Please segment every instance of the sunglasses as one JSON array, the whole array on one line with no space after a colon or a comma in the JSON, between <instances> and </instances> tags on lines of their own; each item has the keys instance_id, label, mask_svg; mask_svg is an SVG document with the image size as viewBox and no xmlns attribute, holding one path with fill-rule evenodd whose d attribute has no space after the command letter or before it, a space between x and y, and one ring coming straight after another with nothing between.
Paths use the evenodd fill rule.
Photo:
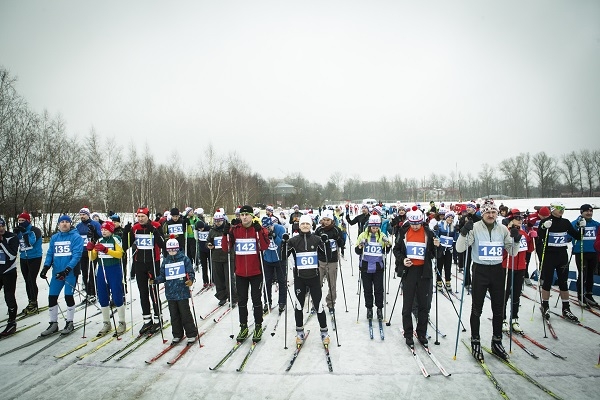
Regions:
<instances>
[{"instance_id":1,"label":"sunglasses","mask_svg":"<svg viewBox=\"0 0 600 400\"><path fill-rule=\"evenodd\" d=\"M240 216L252 216L253 214L245 212L244 213L240 213Z\"/></svg>"},{"instance_id":2,"label":"sunglasses","mask_svg":"<svg viewBox=\"0 0 600 400\"><path fill-rule=\"evenodd\" d=\"M522 220L522 216L514 216L513 219L516 220L520 220L518 221Z\"/></svg>"},{"instance_id":3,"label":"sunglasses","mask_svg":"<svg viewBox=\"0 0 600 400\"><path fill-rule=\"evenodd\" d=\"M554 206L553 208L558 211L563 211L565 210L565 206Z\"/></svg>"}]
</instances>

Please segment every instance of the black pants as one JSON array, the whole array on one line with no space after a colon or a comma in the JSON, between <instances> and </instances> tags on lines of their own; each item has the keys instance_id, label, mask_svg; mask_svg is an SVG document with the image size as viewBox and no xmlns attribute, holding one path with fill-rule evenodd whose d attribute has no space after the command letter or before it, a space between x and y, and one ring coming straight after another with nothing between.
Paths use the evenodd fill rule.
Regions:
<instances>
[{"instance_id":1,"label":"black pants","mask_svg":"<svg viewBox=\"0 0 600 400\"><path fill-rule=\"evenodd\" d=\"M584 283L584 294L593 292L594 280L594 273L598 265L598 253L587 253L583 252L583 259L584 271L582 275L581 270L581 263L582 253L574 253L573 256L575 258L576 264L578 270L577 285L578 298L581 294L581 278L583 275Z\"/></svg>"},{"instance_id":2,"label":"black pants","mask_svg":"<svg viewBox=\"0 0 600 400\"><path fill-rule=\"evenodd\" d=\"M416 332L418 336L426 336L427 332L427 328L431 303L432 282L432 278L423 278L423 267L406 267L402 280L403 298L402 317L404 333L404 338L412 337L413 333L412 310L415 299L418 303L417 322Z\"/></svg>"},{"instance_id":3,"label":"black pants","mask_svg":"<svg viewBox=\"0 0 600 400\"><path fill-rule=\"evenodd\" d=\"M208 268L209 270L209 252L199 251L198 253L199 257L199 261L202 269L202 274L203 284L207 284L212 282L209 279Z\"/></svg>"},{"instance_id":4,"label":"black pants","mask_svg":"<svg viewBox=\"0 0 600 400\"><path fill-rule=\"evenodd\" d=\"M236 284L238 295L238 301L239 323L248 324L248 311L247 307L248 299L248 292L250 288L250 295L252 300L254 320L256 324L262 324L263 318L263 314L261 298L262 287L263 279L262 275L257 275L250 277L243 277L236 275Z\"/></svg>"},{"instance_id":5,"label":"black pants","mask_svg":"<svg viewBox=\"0 0 600 400\"><path fill-rule=\"evenodd\" d=\"M554 278L554 273L556 270L557 278L557 283L561 291L568 291L568 286L567 282L568 276L568 267L569 261L566 249L565 249L557 253L551 253L545 252L542 257L544 262L540 264L541 272L541 281L542 289L546 291L550 291Z\"/></svg>"},{"instance_id":6,"label":"black pants","mask_svg":"<svg viewBox=\"0 0 600 400\"><path fill-rule=\"evenodd\" d=\"M471 331L472 337L480 337L480 319L486 294L489 291L493 316L492 321L493 335L502 337L502 327L505 304L504 302L505 288L504 289L506 271L501 264L489 265L484 265L473 263L472 302L472 308L470 318Z\"/></svg>"},{"instance_id":7,"label":"black pants","mask_svg":"<svg viewBox=\"0 0 600 400\"><path fill-rule=\"evenodd\" d=\"M195 238L192 238L188 237L187 239L186 237L187 249L187 254L186 254L190 260L194 263L196 263L196 258L197 242Z\"/></svg>"},{"instance_id":8,"label":"black pants","mask_svg":"<svg viewBox=\"0 0 600 400\"><path fill-rule=\"evenodd\" d=\"M214 296L219 300L225 300L230 298L230 292L229 285L231 281L232 302L237 304L238 300L236 285L236 279L234 273L235 267L232 261L230 266L228 262L219 262L213 261L213 280L215 284L216 291ZM230 274L231 278L227 275ZM219 248L217 251L221 251Z\"/></svg>"},{"instance_id":9,"label":"black pants","mask_svg":"<svg viewBox=\"0 0 600 400\"><path fill-rule=\"evenodd\" d=\"M158 304L159 297L158 285L153 285L152 287L153 293L150 293L148 282L150 273L154 279L157 276L158 272L155 267L158 267L159 262L149 263L138 262L134 261L133 266L136 276L136 280L140 295L140 299L143 316L151 316L150 303L151 301L152 303L156 319L160 314L160 308Z\"/></svg>"},{"instance_id":10,"label":"black pants","mask_svg":"<svg viewBox=\"0 0 600 400\"><path fill-rule=\"evenodd\" d=\"M471 247L468 247L466 251L458 254L459 259L458 260L458 268L465 268L464 273L464 285L472 285L471 278L471 261L472 263L471 254ZM466 264L464 263L466 259Z\"/></svg>"},{"instance_id":11,"label":"black pants","mask_svg":"<svg viewBox=\"0 0 600 400\"><path fill-rule=\"evenodd\" d=\"M448 248L443 251L437 261L437 272L438 270L436 281L441 283L442 277L447 281L451 281L452 255L452 251Z\"/></svg>"},{"instance_id":12,"label":"black pants","mask_svg":"<svg viewBox=\"0 0 600 400\"><path fill-rule=\"evenodd\" d=\"M510 315L506 311L506 305L510 302L511 294L511 287L515 289L512 295L512 300L513 298L511 309L512 315L512 319L518 318L518 314L520 302L520 298L523 286L524 279L527 275L527 270L514 270L508 269L507 272L508 273L507 282L505 293L505 298L504 305L505 303L503 318L505 320L509 319Z\"/></svg>"},{"instance_id":13,"label":"black pants","mask_svg":"<svg viewBox=\"0 0 600 400\"><path fill-rule=\"evenodd\" d=\"M303 327L304 323L303 307L307 292L310 291L311 298L314 306L317 311L317 317L321 328L327 328L327 323L324 309L321 303L322 293L319 274L312 278L305 278L295 277L294 282L294 286L297 303L295 306L295 319L297 327Z\"/></svg>"},{"instance_id":14,"label":"black pants","mask_svg":"<svg viewBox=\"0 0 600 400\"><path fill-rule=\"evenodd\" d=\"M17 269L15 268L10 271L0 275L0 289L3 289L4 293L4 298L7 306L9 310L9 318L12 311L10 310L14 310L16 316L17 304L15 294L16 290L17 274Z\"/></svg>"},{"instance_id":15,"label":"black pants","mask_svg":"<svg viewBox=\"0 0 600 400\"><path fill-rule=\"evenodd\" d=\"M375 302L376 308L383 308L384 278L384 272L382 268L373 273L369 273L366 271L360 271L362 282L365 302L365 306L367 309L371 309Z\"/></svg>"},{"instance_id":16,"label":"black pants","mask_svg":"<svg viewBox=\"0 0 600 400\"><path fill-rule=\"evenodd\" d=\"M29 301L37 301L38 293L37 279L41 264L42 258L41 257L37 258L28 259L20 258L20 266L21 272L25 282L27 296Z\"/></svg>"},{"instance_id":17,"label":"black pants","mask_svg":"<svg viewBox=\"0 0 600 400\"><path fill-rule=\"evenodd\" d=\"M285 277L285 266L283 261L274 262L270 262L264 261L263 264L265 276L267 297L268 304L271 306L272 302L272 292L273 280L276 275L279 289L278 304L286 304L286 300L287 284Z\"/></svg>"},{"instance_id":18,"label":"black pants","mask_svg":"<svg viewBox=\"0 0 600 400\"><path fill-rule=\"evenodd\" d=\"M182 338L185 330L185 334L188 338L192 338L198 336L198 331L194 321L194 318L191 312L188 299L184 300L169 300L168 305L172 327L172 333L174 338Z\"/></svg>"}]
</instances>

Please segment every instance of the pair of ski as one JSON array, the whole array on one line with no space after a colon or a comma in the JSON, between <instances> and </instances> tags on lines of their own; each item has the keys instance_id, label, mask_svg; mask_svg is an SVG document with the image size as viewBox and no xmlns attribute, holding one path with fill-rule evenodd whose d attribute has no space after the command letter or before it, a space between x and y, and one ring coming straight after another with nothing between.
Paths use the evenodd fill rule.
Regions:
<instances>
[{"instance_id":1,"label":"pair of ski","mask_svg":"<svg viewBox=\"0 0 600 400\"><path fill-rule=\"evenodd\" d=\"M89 344L96 341L113 332L112 330L107 332L103 334L99 334L88 340L61 354L54 357L58 358L63 358L72 353L82 348L87 346Z\"/></svg>"},{"instance_id":2,"label":"pair of ski","mask_svg":"<svg viewBox=\"0 0 600 400\"><path fill-rule=\"evenodd\" d=\"M438 368L442 375L447 377L451 376L451 373L447 372L443 366L435 356L430 350L428 345L420 343L417 339L421 346L424 350L431 360L436 366ZM428 378L430 375L426 369L422 361L417 353L415 349L415 344L411 345L407 345L410 351L412 356L424 377ZM416 333L414 335L416 338Z\"/></svg>"},{"instance_id":3,"label":"pair of ski","mask_svg":"<svg viewBox=\"0 0 600 400\"><path fill-rule=\"evenodd\" d=\"M38 315L40 312L45 311L50 307L46 306L42 306L44 307L40 307L36 313L29 314L25 314L22 312L19 314L15 320L17 322L34 315ZM5 318L1 320L0 319L0 323L2 323L7 322L9 318ZM5 327L7 325L5 324L1 326L0 325L0 329Z\"/></svg>"},{"instance_id":4,"label":"pair of ski","mask_svg":"<svg viewBox=\"0 0 600 400\"><path fill-rule=\"evenodd\" d=\"M31 328L39 324L40 324L40 322L36 322L36 323L29 325L25 325L21 327L16 329L16 331L10 334L4 335L0 335L0 340L3 340L23 331Z\"/></svg>"},{"instance_id":5,"label":"pair of ski","mask_svg":"<svg viewBox=\"0 0 600 400\"><path fill-rule=\"evenodd\" d=\"M103 363L107 362L117 356L116 361L120 361L148 342L150 339L160 332L160 330L155 332L147 333L140 334L131 341L101 361ZM170 322L164 322L162 329L164 330L170 326Z\"/></svg>"},{"instance_id":6,"label":"pair of ski","mask_svg":"<svg viewBox=\"0 0 600 400\"><path fill-rule=\"evenodd\" d=\"M291 369L295 362L299 354L310 334L310 330L307 330L303 341L295 346L296 348L292 356L285 371L287 372ZM329 372L333 372L333 368L329 350L329 345L323 343L324 351L325 351L326 363L328 367Z\"/></svg>"},{"instance_id":7,"label":"pair of ski","mask_svg":"<svg viewBox=\"0 0 600 400\"><path fill-rule=\"evenodd\" d=\"M202 336L207 332L205 331L200 333L193 342L187 342L185 335L180 341L176 343L172 343L161 351L156 355L149 360L145 360L146 364L152 364L166 354L171 350L179 345L179 344L184 343L184 346L174 358L167 362L168 365L173 365L183 357L199 339Z\"/></svg>"},{"instance_id":8,"label":"pair of ski","mask_svg":"<svg viewBox=\"0 0 600 400\"><path fill-rule=\"evenodd\" d=\"M54 333L48 336L53 336L60 332L59 336L55 339L41 348L32 353L28 356L23 359L19 360L19 363L24 363L30 359L46 350L70 335L77 330L83 327L83 323L78 323L71 332L63 333L59 331ZM43 339L47 338L39 335L37 339Z\"/></svg>"},{"instance_id":9,"label":"pair of ski","mask_svg":"<svg viewBox=\"0 0 600 400\"><path fill-rule=\"evenodd\" d=\"M209 367L209 370L213 371L219 368L248 340L236 340L236 343L234 345L224 357L213 367ZM247 362L248 359L253 352L256 346L257 342L252 341L251 349L249 351L244 360L240 366L241 367L236 370L241 371ZM254 325L255 324L251 324L248 328L249 332Z\"/></svg>"},{"instance_id":10,"label":"pair of ski","mask_svg":"<svg viewBox=\"0 0 600 400\"><path fill-rule=\"evenodd\" d=\"M372 319L368 319L368 322L370 339L374 339L373 322L373 320ZM384 340L385 336L384 337L383 322L381 319L378 319L378 321L380 337L381 340Z\"/></svg>"},{"instance_id":11,"label":"pair of ski","mask_svg":"<svg viewBox=\"0 0 600 400\"><path fill-rule=\"evenodd\" d=\"M550 349L529 336L523 332L524 333L514 332L513 330L512 341L516 344L534 359L540 358L530 350L521 342L516 338L517 335L521 337L526 339L543 350L547 351L554 356L561 359L566 360L566 357L560 355ZM507 337L511 337L508 332L503 332Z\"/></svg>"}]
</instances>

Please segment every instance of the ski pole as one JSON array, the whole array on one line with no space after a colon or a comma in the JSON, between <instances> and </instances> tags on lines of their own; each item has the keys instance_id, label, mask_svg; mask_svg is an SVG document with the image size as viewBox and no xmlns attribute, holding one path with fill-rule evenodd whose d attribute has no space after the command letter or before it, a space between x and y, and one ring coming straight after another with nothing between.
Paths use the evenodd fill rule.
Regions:
<instances>
[{"instance_id":1,"label":"ski pole","mask_svg":"<svg viewBox=\"0 0 600 400\"><path fill-rule=\"evenodd\" d=\"M462 314L464 299L465 287L466 287L465 283L467 271L467 258L468 246L465 252L464 258L463 279L463 283L461 292L461 296L458 317L457 332L456 336L455 349L453 359L456 360L458 347L458 343L460 331L460 326L462 322L461 317L462 319Z\"/></svg>"},{"instance_id":2,"label":"ski pole","mask_svg":"<svg viewBox=\"0 0 600 400\"><path fill-rule=\"evenodd\" d=\"M543 267L549 231L546 227L546 232L542 250L542 256L538 266L537 257L537 251L536 254L536 269L538 269L538 290L540 301L540 305L543 310L542 295L542 282L541 275ZM545 315L542 314L542 318L544 334L544 338L547 338L546 327ZM531 320L532 322L535 310L535 301L533 305L532 312ZM534 250L535 248L535 241L534 243Z\"/></svg>"},{"instance_id":3,"label":"ski pole","mask_svg":"<svg viewBox=\"0 0 600 400\"><path fill-rule=\"evenodd\" d=\"M197 331L197 336L199 344L199 348L200 348L204 347L201 344L200 337L200 333L198 329L198 325L197 320L195 306L193 298L194 297L192 291L191 287L190 286L189 291L190 297L192 305L192 309L193 313L195 326ZM189 273L186 273L186 280L189 280Z\"/></svg>"},{"instance_id":4,"label":"ski pole","mask_svg":"<svg viewBox=\"0 0 600 400\"><path fill-rule=\"evenodd\" d=\"M400 281L394 303L390 314L390 319L389 317L387 324L386 322L386 326L391 326L391 322L394 310L395 310L395 308L397 300L402 288L402 284L404 275L403 273L401 277L400 276Z\"/></svg>"},{"instance_id":5,"label":"ski pole","mask_svg":"<svg viewBox=\"0 0 600 400\"><path fill-rule=\"evenodd\" d=\"M439 326L438 313L439 315L438 308L438 291L436 287L435 297L436 311L435 320L436 318L436 339L434 343L436 345L440 345L439 338L439 329L437 329L437 326ZM435 268L437 273L440 274L438 270L438 262L436 257L435 262Z\"/></svg>"},{"instance_id":6,"label":"ski pole","mask_svg":"<svg viewBox=\"0 0 600 400\"><path fill-rule=\"evenodd\" d=\"M115 331L115 335L118 341L119 339L120 341L117 331L117 327L115 318L110 299L112 295L112 291L110 291L107 279L106 272L103 260L101 257L97 257L100 258L100 262L103 274L105 285L105 287L107 294L109 302L109 306L113 323L113 324ZM114 299L113 302L114 304Z\"/></svg>"},{"instance_id":7,"label":"ski pole","mask_svg":"<svg viewBox=\"0 0 600 400\"><path fill-rule=\"evenodd\" d=\"M154 297L154 302L158 307L158 314L160 331L163 344L168 341L164 339L163 324L162 316L161 314L162 306L160 298L160 294L158 290L158 285L150 285L149 289L151 293ZM149 278L152 279L155 277L156 273L155 246L154 238L152 232L150 232L152 247L153 274L149 274Z\"/></svg>"},{"instance_id":8,"label":"ski pole","mask_svg":"<svg viewBox=\"0 0 600 400\"><path fill-rule=\"evenodd\" d=\"M342 285L343 297L344 297L345 309L346 312L349 312L348 309L345 292L345 290L343 278L343 274L342 270L341 261L339 258L339 253L338 255L338 264L340 275Z\"/></svg>"}]
</instances>

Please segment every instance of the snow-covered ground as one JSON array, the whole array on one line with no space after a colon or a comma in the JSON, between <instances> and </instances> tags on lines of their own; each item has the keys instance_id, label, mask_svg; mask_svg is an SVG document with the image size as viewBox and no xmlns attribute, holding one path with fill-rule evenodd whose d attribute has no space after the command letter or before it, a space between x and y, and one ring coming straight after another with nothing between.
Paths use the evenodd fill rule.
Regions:
<instances>
[{"instance_id":1,"label":"snow-covered ground","mask_svg":"<svg viewBox=\"0 0 600 400\"><path fill-rule=\"evenodd\" d=\"M267 331L243 372L235 372L250 345L245 344L217 371L209 371L234 344L230 336L238 331L237 309L216 325L211 318L199 322L200 330L211 329L202 339L203 348L195 347L173 367L166 364L175 351L150 366L144 362L164 347L159 335L121 361L100 361L134 338L131 333L81 360L76 357L102 341L95 342L62 359L54 357L83 342L81 329L25 363L18 362L43 346L44 342L0 357L0 391L3 399L167 399L205 398L210 399L323 399L375 398L386 399L468 399L499 398L499 394L463 345L458 341L457 355L454 361L458 318L449 300L440 295L432 302L431 321L439 320L439 328L447 336L439 338L440 345L434 345L436 333L431 328L431 349L452 376L444 378L422 349L416 349L431 376L424 378L404 343L401 333L401 294L398 299L389 327L385 325L385 340L381 341L375 328L375 340L369 338L363 298L357 323L357 256L350 261L348 250L339 276L337 309L338 332L330 330L333 373L328 372L323 349L318 338L317 319L312 317L305 328L313 330L292 369L285 373L285 368L293 352L295 327L292 312L287 314L287 330L282 317L274 337L270 333L276 318L275 314L266 317ZM530 300L521 299L520 324L528 334L555 352L568 358L565 362L525 340L520 341L540 359L535 359L513 344L511 358L515 364L564 399L596 399L600 397L598 382L600 371L598 364L600 336L556 317L552 319L559 339L545 338L540 313ZM487 365L511 399L542 399L550 396L513 372L495 358L486 354ZM48 316L45 312L20 322L20 326L41 322L36 326L0 342L0 353L33 339L47 326ZM193 298L197 315L203 315L216 306L217 301L211 292ZM489 300L486 300L482 317L481 336L485 345L489 345L491 330ZM546 205L550 199L504 201L507 206L533 210L534 205ZM400 280L390 278L386 314L389 320ZM470 296L464 295L463 322L468 330L459 334L461 339L469 340ZM600 318L584 310L582 323L600 332ZM599 204L600 198L563 199L567 207L577 208L584 203ZM85 332L89 338L100 329L101 316L96 316L89 321ZM136 333L141 325L141 309L139 300L132 303ZM26 295L20 276L17 291L20 311L26 304ZM40 304L47 304L47 286L40 278ZM460 282L453 278L452 287L460 298ZM579 215L578 211L567 211L564 216L572 220ZM524 292L533 298L538 292L527 286ZM83 320L83 311L78 311L75 322ZM0 314L6 314L5 302L0 304ZM572 309L581 319L582 311L572 305ZM171 339L170 330L166 329L164 339ZM555 305L556 293L552 293L551 306ZM356 238L356 227L352 228L351 239ZM508 350L509 340L505 338L504 345ZM138 294L134 283L133 296ZM58 303L64 308L62 296Z\"/></svg>"}]
</instances>

